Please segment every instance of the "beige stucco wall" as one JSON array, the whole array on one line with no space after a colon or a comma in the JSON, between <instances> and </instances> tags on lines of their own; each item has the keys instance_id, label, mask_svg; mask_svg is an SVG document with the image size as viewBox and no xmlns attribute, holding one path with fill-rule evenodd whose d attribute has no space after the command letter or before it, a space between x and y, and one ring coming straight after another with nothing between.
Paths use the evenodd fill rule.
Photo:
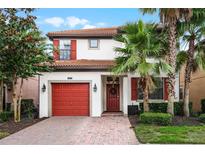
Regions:
<instances>
[{"instance_id":1,"label":"beige stucco wall","mask_svg":"<svg viewBox=\"0 0 205 154\"><path fill-rule=\"evenodd\" d=\"M33 77L26 80L24 80L23 87L23 99L32 99L34 100L34 104L37 106L39 104L38 83L38 77L36 76L37 77ZM12 101L12 92L10 91L8 91L7 96L7 102L11 103ZM18 80L18 92L19 90L20 84L20 80Z\"/></svg>"},{"instance_id":2,"label":"beige stucco wall","mask_svg":"<svg viewBox=\"0 0 205 154\"><path fill-rule=\"evenodd\" d=\"M204 99L205 97L205 71L199 70L198 71L192 74L191 82L190 87L190 101L193 102L193 111L197 112L201 110L201 99ZM182 69L182 71L180 73L180 87L183 87L184 85L184 69Z\"/></svg>"}]
</instances>

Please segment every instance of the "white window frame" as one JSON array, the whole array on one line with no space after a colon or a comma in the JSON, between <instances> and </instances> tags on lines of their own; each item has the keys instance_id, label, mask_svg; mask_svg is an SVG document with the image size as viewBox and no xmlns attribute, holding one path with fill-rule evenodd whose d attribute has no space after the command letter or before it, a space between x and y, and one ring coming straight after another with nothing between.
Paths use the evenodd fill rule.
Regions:
<instances>
[{"instance_id":1,"label":"white window frame","mask_svg":"<svg viewBox=\"0 0 205 154\"><path fill-rule=\"evenodd\" d=\"M95 49L93 50L97 49L100 49L100 40L98 39L92 38L94 39L88 39L88 49ZM96 40L97 42L97 47L91 47L91 42L92 40Z\"/></svg>"},{"instance_id":2,"label":"white window frame","mask_svg":"<svg viewBox=\"0 0 205 154\"><path fill-rule=\"evenodd\" d=\"M60 51L59 56L59 60L70 60L71 56L70 58L71 55L71 48L70 51L68 51L68 58L66 59L61 59L61 54L60 56L62 47L64 47L65 43L68 43L70 45L70 49L71 47L71 40L65 39L60 39L59 42L59 53Z\"/></svg>"}]
</instances>

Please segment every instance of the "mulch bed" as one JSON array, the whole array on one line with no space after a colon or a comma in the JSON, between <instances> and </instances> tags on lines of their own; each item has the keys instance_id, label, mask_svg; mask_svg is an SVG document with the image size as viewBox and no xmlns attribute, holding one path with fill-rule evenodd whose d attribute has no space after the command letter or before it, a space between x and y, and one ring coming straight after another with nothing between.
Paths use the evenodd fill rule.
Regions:
<instances>
[{"instance_id":1,"label":"mulch bed","mask_svg":"<svg viewBox=\"0 0 205 154\"><path fill-rule=\"evenodd\" d=\"M176 116L173 118L173 122L172 125L175 126L199 126L204 124L200 122L197 117L189 117L189 118L181 116ZM139 116L137 115L131 115L133 116L129 116L129 119L130 123L133 128L138 124L140 123Z\"/></svg>"},{"instance_id":2,"label":"mulch bed","mask_svg":"<svg viewBox=\"0 0 205 154\"><path fill-rule=\"evenodd\" d=\"M173 125L178 126L183 126L181 125L185 126L183 125L188 126L199 126L204 124L200 122L197 117L189 117L189 118L181 116L175 116L173 119Z\"/></svg>"},{"instance_id":3,"label":"mulch bed","mask_svg":"<svg viewBox=\"0 0 205 154\"><path fill-rule=\"evenodd\" d=\"M21 130L36 123L41 121L45 119L46 119L48 118L33 119L31 119L25 118L20 121L21 122L16 123L12 120L10 120L6 122L0 124L0 131L3 132L9 132L7 133L12 134Z\"/></svg>"},{"instance_id":4,"label":"mulch bed","mask_svg":"<svg viewBox=\"0 0 205 154\"><path fill-rule=\"evenodd\" d=\"M138 115L130 115L132 116L128 116L130 124L132 125L130 126L134 128L139 122L140 122L139 117Z\"/></svg>"}]
</instances>

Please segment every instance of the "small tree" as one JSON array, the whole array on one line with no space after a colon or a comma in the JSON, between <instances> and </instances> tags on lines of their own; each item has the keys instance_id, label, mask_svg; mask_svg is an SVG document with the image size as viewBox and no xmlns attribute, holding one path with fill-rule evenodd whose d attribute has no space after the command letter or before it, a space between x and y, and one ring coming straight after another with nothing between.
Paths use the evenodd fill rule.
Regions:
<instances>
[{"instance_id":1,"label":"small tree","mask_svg":"<svg viewBox=\"0 0 205 154\"><path fill-rule=\"evenodd\" d=\"M48 62L52 62L52 58L45 52L46 48L45 39L41 34L36 25L35 22L36 17L31 15L33 9L0 9L0 34L1 38L0 43L0 72L8 79L12 82L12 97L14 108L14 122L20 122L21 106L23 80L36 75L39 75L41 71L48 71L49 67L45 64ZM18 93L17 91L17 80L20 79L20 88Z\"/></svg>"},{"instance_id":2,"label":"small tree","mask_svg":"<svg viewBox=\"0 0 205 154\"><path fill-rule=\"evenodd\" d=\"M164 63L163 58L162 58L165 52L163 42L157 29L156 25L152 24L144 24L141 20L137 23L130 23L126 25L121 28L122 33L115 37L115 41L116 40L123 43L124 47L115 49L119 55L116 59L116 65L113 70L117 74L126 72L130 72L139 73L140 77L140 84L142 85L143 93L143 103L145 112L149 111L148 103L149 101L149 93L151 89L153 89L154 85L153 76L160 73L162 71L168 71L170 68L168 64Z\"/></svg>"}]
</instances>

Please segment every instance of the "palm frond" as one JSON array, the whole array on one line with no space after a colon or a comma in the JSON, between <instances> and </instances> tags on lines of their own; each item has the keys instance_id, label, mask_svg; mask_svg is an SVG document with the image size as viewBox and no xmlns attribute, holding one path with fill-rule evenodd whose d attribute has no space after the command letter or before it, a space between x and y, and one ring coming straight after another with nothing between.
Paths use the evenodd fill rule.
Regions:
<instances>
[{"instance_id":1,"label":"palm frond","mask_svg":"<svg viewBox=\"0 0 205 154\"><path fill-rule=\"evenodd\" d=\"M144 14L152 14L158 10L155 8L140 8L140 11Z\"/></svg>"},{"instance_id":2,"label":"palm frond","mask_svg":"<svg viewBox=\"0 0 205 154\"><path fill-rule=\"evenodd\" d=\"M140 19L137 23L127 23L126 25L122 26L122 33L115 37L116 40L118 40L124 44L122 48L117 47L115 50L118 54L119 58L116 58L116 65L113 69L114 72L118 74L123 72L138 72L142 77L145 76L151 75L153 71L153 69L158 69L156 68L158 65L160 71L157 72L160 72L168 69L168 66L162 66L162 63L157 65L153 65L153 63L146 60L147 58L151 58L158 59L158 62L159 60L164 58L165 54L167 51L167 43L164 39L165 34L157 30L157 25L152 23L148 24L144 24Z\"/></svg>"},{"instance_id":3,"label":"palm frond","mask_svg":"<svg viewBox=\"0 0 205 154\"><path fill-rule=\"evenodd\" d=\"M187 52L185 51L181 51L177 54L176 65L176 71L177 71L181 70L182 66L187 62L188 56Z\"/></svg>"}]
</instances>

